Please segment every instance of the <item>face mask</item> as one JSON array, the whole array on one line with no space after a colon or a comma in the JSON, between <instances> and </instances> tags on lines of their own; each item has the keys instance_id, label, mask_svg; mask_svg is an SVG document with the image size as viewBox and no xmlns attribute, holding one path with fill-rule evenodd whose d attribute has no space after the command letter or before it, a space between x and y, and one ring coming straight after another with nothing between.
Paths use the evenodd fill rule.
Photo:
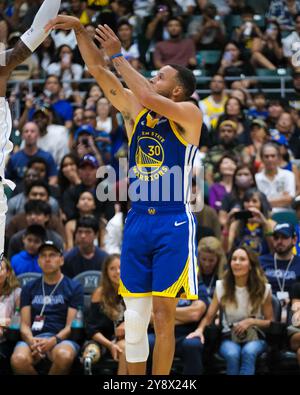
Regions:
<instances>
[{"instance_id":1,"label":"face mask","mask_svg":"<svg viewBox=\"0 0 300 395\"><path fill-rule=\"evenodd\" d=\"M253 182L252 177L244 175L240 175L242 176L237 176L235 179L235 183L237 187L244 189L246 189L252 186L253 184Z\"/></svg>"}]
</instances>

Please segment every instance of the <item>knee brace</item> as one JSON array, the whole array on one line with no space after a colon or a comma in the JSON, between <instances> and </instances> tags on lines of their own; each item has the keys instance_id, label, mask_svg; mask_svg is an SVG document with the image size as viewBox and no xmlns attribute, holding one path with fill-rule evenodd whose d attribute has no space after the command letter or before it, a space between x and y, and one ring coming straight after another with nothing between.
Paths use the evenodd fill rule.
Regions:
<instances>
[{"instance_id":1,"label":"knee brace","mask_svg":"<svg viewBox=\"0 0 300 395\"><path fill-rule=\"evenodd\" d=\"M35 51L37 47L41 44L50 33L50 32L46 33L44 28L49 21L57 16L60 8L61 0L44 0L44 1L35 17L32 25L21 37L21 39L26 46L33 52Z\"/></svg>"},{"instance_id":2,"label":"knee brace","mask_svg":"<svg viewBox=\"0 0 300 395\"><path fill-rule=\"evenodd\" d=\"M124 298L127 309L124 314L125 322L125 346L126 360L131 363L144 362L147 360L149 353L149 345L147 331L151 315L152 298Z\"/></svg>"}]
</instances>

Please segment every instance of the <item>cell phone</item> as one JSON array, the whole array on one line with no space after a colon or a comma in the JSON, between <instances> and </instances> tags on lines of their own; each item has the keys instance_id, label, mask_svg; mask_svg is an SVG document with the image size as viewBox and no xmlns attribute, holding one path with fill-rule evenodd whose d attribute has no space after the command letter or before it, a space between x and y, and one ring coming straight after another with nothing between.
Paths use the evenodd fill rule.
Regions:
<instances>
[{"instance_id":1,"label":"cell phone","mask_svg":"<svg viewBox=\"0 0 300 395\"><path fill-rule=\"evenodd\" d=\"M89 143L88 138L82 138L81 141L82 144L87 147L89 146Z\"/></svg>"},{"instance_id":2,"label":"cell phone","mask_svg":"<svg viewBox=\"0 0 300 395\"><path fill-rule=\"evenodd\" d=\"M253 216L251 211L247 210L243 210L239 211L235 213L234 214L234 218L237 220L247 220Z\"/></svg>"},{"instance_id":3,"label":"cell phone","mask_svg":"<svg viewBox=\"0 0 300 395\"><path fill-rule=\"evenodd\" d=\"M69 64L71 59L71 58L70 54L66 53L65 53L62 58L62 63L67 64Z\"/></svg>"},{"instance_id":4,"label":"cell phone","mask_svg":"<svg viewBox=\"0 0 300 395\"><path fill-rule=\"evenodd\" d=\"M224 54L223 59L229 62L233 61L232 60L232 55L230 51L225 51Z\"/></svg>"}]
</instances>

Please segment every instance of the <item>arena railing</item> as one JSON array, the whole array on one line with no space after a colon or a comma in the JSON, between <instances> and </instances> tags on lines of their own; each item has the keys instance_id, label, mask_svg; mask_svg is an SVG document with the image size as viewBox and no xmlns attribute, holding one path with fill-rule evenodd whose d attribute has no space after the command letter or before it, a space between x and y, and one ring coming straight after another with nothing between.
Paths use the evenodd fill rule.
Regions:
<instances>
[{"instance_id":1,"label":"arena railing","mask_svg":"<svg viewBox=\"0 0 300 395\"><path fill-rule=\"evenodd\" d=\"M293 88L288 87L288 83L293 79L290 75L266 76L260 76L254 75L252 76L242 76L238 78L234 77L227 77L224 79L228 82L243 80L252 80L257 81L259 87L254 87L247 90L251 93L257 92L258 88L268 95L275 94L284 99L287 93L295 92ZM46 79L33 79L35 80L15 81L9 81L9 86L13 88L11 90L12 94L11 103L13 119L19 119L21 115L21 93L23 88L28 89L28 93L34 94L37 85L44 85ZM197 93L202 97L211 93L208 88L208 84L212 77L203 75L202 70L193 70L197 81ZM87 79L75 80L69 80L63 81L63 84L75 84L79 92L84 92L85 90L78 89L79 85L81 89L86 84L88 90L88 86L96 82L92 77ZM158 72L154 70L147 72L147 77L151 78ZM278 83L278 87L266 87L269 83L273 85ZM259 86L263 82L264 86ZM201 85L205 85L202 89ZM38 90L42 92L42 89Z\"/></svg>"}]
</instances>

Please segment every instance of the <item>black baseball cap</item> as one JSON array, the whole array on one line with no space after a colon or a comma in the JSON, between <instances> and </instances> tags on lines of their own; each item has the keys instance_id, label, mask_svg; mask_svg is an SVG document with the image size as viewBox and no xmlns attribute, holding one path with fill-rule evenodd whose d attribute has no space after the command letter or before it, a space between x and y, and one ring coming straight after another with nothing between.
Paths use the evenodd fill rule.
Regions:
<instances>
[{"instance_id":1,"label":"black baseball cap","mask_svg":"<svg viewBox=\"0 0 300 395\"><path fill-rule=\"evenodd\" d=\"M39 255L43 249L46 248L52 248L56 250L61 255L63 255L63 251L61 247L51 240L47 240L43 242L43 243L40 247L38 251Z\"/></svg>"}]
</instances>

